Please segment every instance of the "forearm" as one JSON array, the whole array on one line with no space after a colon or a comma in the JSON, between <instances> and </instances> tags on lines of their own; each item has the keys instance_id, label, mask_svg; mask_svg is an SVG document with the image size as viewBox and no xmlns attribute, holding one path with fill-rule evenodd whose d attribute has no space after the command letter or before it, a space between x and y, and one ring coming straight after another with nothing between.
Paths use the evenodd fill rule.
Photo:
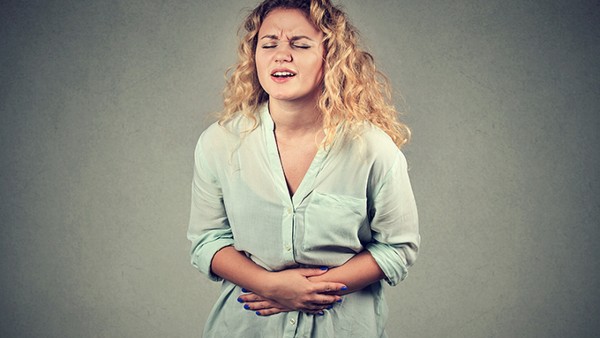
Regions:
<instances>
[{"instance_id":1,"label":"forearm","mask_svg":"<svg viewBox=\"0 0 600 338\"><path fill-rule=\"evenodd\" d=\"M236 250L233 246L229 246L223 248L216 253L213 258L211 264L211 269L214 274L239 286L255 292L262 295L264 291L265 280L268 278L269 272L255 263L243 253Z\"/></svg>"},{"instance_id":2,"label":"forearm","mask_svg":"<svg viewBox=\"0 0 600 338\"><path fill-rule=\"evenodd\" d=\"M243 302L258 301L274 301L275 303L268 302L267 308L253 305L246 308L255 310L268 309L267 311L261 311L260 315L267 315L277 313L282 311L297 310L314 313L321 311L329 305L341 299L338 293L347 288L341 283L328 282L314 283L307 278L322 274L326 271L316 268L306 268L290 269L277 272L270 272L256 264L244 254L229 246L222 249L215 254L211 263L212 273L252 292L241 296L237 299Z\"/></svg>"},{"instance_id":3,"label":"forearm","mask_svg":"<svg viewBox=\"0 0 600 338\"><path fill-rule=\"evenodd\" d=\"M349 288L342 293L350 293L361 289L384 278L385 276L383 272L375 260L367 250L365 250L355 256L339 267L331 268L324 274L310 278L311 281L320 282L324 281L341 283L347 286Z\"/></svg>"}]
</instances>

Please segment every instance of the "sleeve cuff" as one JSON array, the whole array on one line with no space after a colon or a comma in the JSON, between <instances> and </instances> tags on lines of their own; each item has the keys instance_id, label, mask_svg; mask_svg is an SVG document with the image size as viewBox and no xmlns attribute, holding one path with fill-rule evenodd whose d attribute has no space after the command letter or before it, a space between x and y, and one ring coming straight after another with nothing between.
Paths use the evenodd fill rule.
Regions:
<instances>
[{"instance_id":1,"label":"sleeve cuff","mask_svg":"<svg viewBox=\"0 0 600 338\"><path fill-rule=\"evenodd\" d=\"M197 268L200 272L207 276L210 280L215 281L222 281L222 278L212 273L211 268L212 259L217 252L223 248L228 246L232 246L234 242L233 238L221 238L219 239L208 243L204 243L198 246L192 254L191 262L193 266Z\"/></svg>"},{"instance_id":2,"label":"sleeve cuff","mask_svg":"<svg viewBox=\"0 0 600 338\"><path fill-rule=\"evenodd\" d=\"M391 286L394 286L405 279L408 273L407 267L401 255L399 254L397 249L389 245L381 243L371 243L366 246L366 248L370 253L384 273L386 282Z\"/></svg>"}]
</instances>

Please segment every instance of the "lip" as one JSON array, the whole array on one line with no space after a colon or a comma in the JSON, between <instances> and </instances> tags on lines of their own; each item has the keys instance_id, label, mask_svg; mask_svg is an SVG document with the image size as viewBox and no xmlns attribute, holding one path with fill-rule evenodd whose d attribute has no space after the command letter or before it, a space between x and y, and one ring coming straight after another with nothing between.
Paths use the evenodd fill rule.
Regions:
<instances>
[{"instance_id":1,"label":"lip","mask_svg":"<svg viewBox=\"0 0 600 338\"><path fill-rule=\"evenodd\" d=\"M270 71L270 76L273 81L279 83L283 83L289 81L294 78L297 74L297 72L291 69L287 68L275 68ZM278 72L285 72L290 73L295 75L288 77L277 77L273 75Z\"/></svg>"},{"instance_id":2,"label":"lip","mask_svg":"<svg viewBox=\"0 0 600 338\"><path fill-rule=\"evenodd\" d=\"M279 72L286 72L291 73L295 75L298 73L296 71L288 68L275 68L270 71L270 73L271 77L274 73Z\"/></svg>"}]
</instances>

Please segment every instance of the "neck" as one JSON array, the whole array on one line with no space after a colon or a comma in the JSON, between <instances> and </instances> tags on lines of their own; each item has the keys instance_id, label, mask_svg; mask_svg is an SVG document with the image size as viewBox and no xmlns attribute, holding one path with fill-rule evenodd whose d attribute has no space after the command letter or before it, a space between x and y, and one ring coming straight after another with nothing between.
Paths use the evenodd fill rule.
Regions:
<instances>
[{"instance_id":1,"label":"neck","mask_svg":"<svg viewBox=\"0 0 600 338\"><path fill-rule=\"evenodd\" d=\"M313 133L322 129L322 123L321 116L314 101L310 102L294 102L274 100L269 100L269 111L276 127L277 133L303 134L308 133Z\"/></svg>"}]
</instances>

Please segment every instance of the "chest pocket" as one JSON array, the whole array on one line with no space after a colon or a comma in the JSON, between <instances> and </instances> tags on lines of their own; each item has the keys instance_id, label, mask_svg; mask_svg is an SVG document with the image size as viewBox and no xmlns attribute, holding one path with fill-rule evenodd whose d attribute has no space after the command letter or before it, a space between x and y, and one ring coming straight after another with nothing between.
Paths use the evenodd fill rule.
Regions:
<instances>
[{"instance_id":1,"label":"chest pocket","mask_svg":"<svg viewBox=\"0 0 600 338\"><path fill-rule=\"evenodd\" d=\"M344 195L326 194L315 191L313 191L310 203L307 207L305 215L303 249L308 251L323 250L348 252L350 250L357 252L361 250L362 246L361 242L368 241L370 237L370 232L366 215L366 198L364 199Z\"/></svg>"}]
</instances>

